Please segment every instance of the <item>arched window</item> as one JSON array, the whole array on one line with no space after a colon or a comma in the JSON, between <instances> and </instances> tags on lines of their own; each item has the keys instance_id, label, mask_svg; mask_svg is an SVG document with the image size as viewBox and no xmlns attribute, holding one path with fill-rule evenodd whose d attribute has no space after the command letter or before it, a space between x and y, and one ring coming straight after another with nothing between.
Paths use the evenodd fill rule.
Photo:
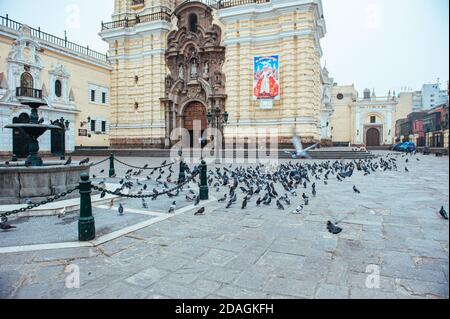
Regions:
<instances>
[{"instance_id":1,"label":"arched window","mask_svg":"<svg viewBox=\"0 0 450 319\"><path fill-rule=\"evenodd\" d=\"M189 31L195 33L197 32L198 20L198 18L196 14L193 13L189 15Z\"/></svg>"},{"instance_id":2,"label":"arched window","mask_svg":"<svg viewBox=\"0 0 450 319\"><path fill-rule=\"evenodd\" d=\"M21 76L21 87L26 88L34 88L34 82L33 78L31 74L27 72L24 72Z\"/></svg>"},{"instance_id":3,"label":"arched window","mask_svg":"<svg viewBox=\"0 0 450 319\"><path fill-rule=\"evenodd\" d=\"M62 85L60 80L56 80L55 83L55 94L57 97L61 97L62 93Z\"/></svg>"}]
</instances>

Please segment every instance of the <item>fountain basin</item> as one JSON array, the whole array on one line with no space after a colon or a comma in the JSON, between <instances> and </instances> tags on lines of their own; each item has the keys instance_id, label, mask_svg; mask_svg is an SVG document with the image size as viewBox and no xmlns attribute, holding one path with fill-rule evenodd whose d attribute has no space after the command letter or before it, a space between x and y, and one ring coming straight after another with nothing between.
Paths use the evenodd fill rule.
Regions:
<instances>
[{"instance_id":1,"label":"fountain basin","mask_svg":"<svg viewBox=\"0 0 450 319\"><path fill-rule=\"evenodd\" d=\"M30 136L35 139L39 138L42 135L48 130L54 130L52 129L61 130L61 127L53 125L33 124L11 124L6 126L5 127L5 128L10 129L21 129L27 133Z\"/></svg>"},{"instance_id":2,"label":"fountain basin","mask_svg":"<svg viewBox=\"0 0 450 319\"><path fill-rule=\"evenodd\" d=\"M79 185L81 173L90 173L90 166L69 165L65 166L60 162L47 163L39 167L25 167L24 162L11 163L7 168L5 165L0 165L0 205L19 204L24 204L28 198L34 202L44 201L47 197L51 197L74 188ZM75 198L79 196L79 192L77 190L63 199Z\"/></svg>"}]
</instances>

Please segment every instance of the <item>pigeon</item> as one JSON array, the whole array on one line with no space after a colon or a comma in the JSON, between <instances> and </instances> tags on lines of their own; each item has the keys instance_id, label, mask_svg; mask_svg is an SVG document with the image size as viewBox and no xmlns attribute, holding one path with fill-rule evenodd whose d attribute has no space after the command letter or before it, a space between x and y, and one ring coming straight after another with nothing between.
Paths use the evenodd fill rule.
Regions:
<instances>
[{"instance_id":1,"label":"pigeon","mask_svg":"<svg viewBox=\"0 0 450 319\"><path fill-rule=\"evenodd\" d=\"M90 160L91 159L87 158L79 162L80 167L82 165L88 164Z\"/></svg>"},{"instance_id":2,"label":"pigeon","mask_svg":"<svg viewBox=\"0 0 450 319\"><path fill-rule=\"evenodd\" d=\"M283 210L284 210L284 206L281 204L280 200L277 200L276 204L277 204L278 209Z\"/></svg>"},{"instance_id":3,"label":"pigeon","mask_svg":"<svg viewBox=\"0 0 450 319\"><path fill-rule=\"evenodd\" d=\"M38 122L38 124L43 124L45 120L44 118L40 118Z\"/></svg>"},{"instance_id":4,"label":"pigeon","mask_svg":"<svg viewBox=\"0 0 450 319\"><path fill-rule=\"evenodd\" d=\"M120 216L123 216L124 214L124 208L122 204L119 204L119 206L118 211Z\"/></svg>"},{"instance_id":5,"label":"pigeon","mask_svg":"<svg viewBox=\"0 0 450 319\"><path fill-rule=\"evenodd\" d=\"M174 213L176 209L176 201L174 201L170 207L168 213Z\"/></svg>"},{"instance_id":6,"label":"pigeon","mask_svg":"<svg viewBox=\"0 0 450 319\"><path fill-rule=\"evenodd\" d=\"M221 203L226 201L227 199L227 194L225 194L223 198L222 198L217 201Z\"/></svg>"},{"instance_id":7,"label":"pigeon","mask_svg":"<svg viewBox=\"0 0 450 319\"><path fill-rule=\"evenodd\" d=\"M327 224L327 228L329 232L335 235L336 235L342 232L342 228L339 227L335 225L330 221L328 221Z\"/></svg>"},{"instance_id":8,"label":"pigeon","mask_svg":"<svg viewBox=\"0 0 450 319\"><path fill-rule=\"evenodd\" d=\"M205 208L203 207L201 208L194 214L195 216L204 215L205 211Z\"/></svg>"},{"instance_id":9,"label":"pigeon","mask_svg":"<svg viewBox=\"0 0 450 319\"><path fill-rule=\"evenodd\" d=\"M63 218L66 214L66 207L64 207L58 214L58 218Z\"/></svg>"},{"instance_id":10,"label":"pigeon","mask_svg":"<svg viewBox=\"0 0 450 319\"><path fill-rule=\"evenodd\" d=\"M292 213L295 214L299 214L304 210L304 206L300 204Z\"/></svg>"},{"instance_id":11,"label":"pigeon","mask_svg":"<svg viewBox=\"0 0 450 319\"><path fill-rule=\"evenodd\" d=\"M100 174L103 174L105 171L103 168L100 172Z\"/></svg>"},{"instance_id":12,"label":"pigeon","mask_svg":"<svg viewBox=\"0 0 450 319\"><path fill-rule=\"evenodd\" d=\"M108 208L112 209L114 205L114 199L111 199L108 204Z\"/></svg>"},{"instance_id":13,"label":"pigeon","mask_svg":"<svg viewBox=\"0 0 450 319\"><path fill-rule=\"evenodd\" d=\"M242 209L246 209L248 201L247 197L245 197L243 202L242 205Z\"/></svg>"},{"instance_id":14,"label":"pigeon","mask_svg":"<svg viewBox=\"0 0 450 319\"><path fill-rule=\"evenodd\" d=\"M405 168L405 172L409 172L409 170L406 166Z\"/></svg>"},{"instance_id":15,"label":"pigeon","mask_svg":"<svg viewBox=\"0 0 450 319\"><path fill-rule=\"evenodd\" d=\"M353 186L353 189L355 193L361 194L361 192L355 187L357 186Z\"/></svg>"},{"instance_id":16,"label":"pigeon","mask_svg":"<svg viewBox=\"0 0 450 319\"><path fill-rule=\"evenodd\" d=\"M14 229L18 228L15 226L14 226L4 223L0 223L0 229L4 231L8 231Z\"/></svg>"},{"instance_id":17,"label":"pigeon","mask_svg":"<svg viewBox=\"0 0 450 319\"><path fill-rule=\"evenodd\" d=\"M446 211L443 206L442 206L439 212L439 213L445 220L449 220L449 218Z\"/></svg>"},{"instance_id":18,"label":"pigeon","mask_svg":"<svg viewBox=\"0 0 450 319\"><path fill-rule=\"evenodd\" d=\"M260 196L256 202L256 205L259 207L261 205L262 201L261 197Z\"/></svg>"},{"instance_id":19,"label":"pigeon","mask_svg":"<svg viewBox=\"0 0 450 319\"><path fill-rule=\"evenodd\" d=\"M200 202L200 196L197 196L195 200L194 206L197 206Z\"/></svg>"},{"instance_id":20,"label":"pigeon","mask_svg":"<svg viewBox=\"0 0 450 319\"><path fill-rule=\"evenodd\" d=\"M65 163L64 165L67 166L71 164L72 163L72 159L70 156L69 158Z\"/></svg>"},{"instance_id":21,"label":"pigeon","mask_svg":"<svg viewBox=\"0 0 450 319\"><path fill-rule=\"evenodd\" d=\"M144 198L142 198L142 206L144 209L148 209L148 205Z\"/></svg>"}]
</instances>

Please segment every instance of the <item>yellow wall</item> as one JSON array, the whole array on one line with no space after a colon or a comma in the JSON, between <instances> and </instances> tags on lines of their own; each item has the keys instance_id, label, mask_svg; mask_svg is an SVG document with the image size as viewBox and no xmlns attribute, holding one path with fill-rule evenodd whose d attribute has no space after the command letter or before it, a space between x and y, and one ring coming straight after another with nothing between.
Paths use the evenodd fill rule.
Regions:
<instances>
[{"instance_id":1,"label":"yellow wall","mask_svg":"<svg viewBox=\"0 0 450 319\"><path fill-rule=\"evenodd\" d=\"M357 97L357 93L353 85L349 86L334 86L332 92L332 103L335 109L334 113L331 120L332 130L332 138L333 142L337 142L341 143L344 142L348 143L352 141L352 133L354 124L354 120L352 116L352 111L353 99ZM344 99L340 100L337 98L338 94L344 94Z\"/></svg>"},{"instance_id":2,"label":"yellow wall","mask_svg":"<svg viewBox=\"0 0 450 319\"><path fill-rule=\"evenodd\" d=\"M53 66L60 64L64 66L70 75L68 82L68 93L72 89L74 94L76 110L79 112L76 117L76 123L70 123L75 126L75 146L86 146L109 147L109 134L91 134L92 138L78 136L78 130L82 121L87 121L87 117L102 119L106 120L109 126L110 120L110 105L104 105L94 104L90 102L89 84L93 84L108 88L110 87L110 66L104 62L96 61L97 65L82 58L80 59L65 55L50 49L46 49L38 54L41 59L44 67L41 72L41 83L45 85L47 92L49 92L51 86L49 82L49 72ZM10 37L6 36L0 36L0 72L4 72L7 77L7 58L14 40ZM90 125L88 124L82 128L90 129Z\"/></svg>"}]
</instances>

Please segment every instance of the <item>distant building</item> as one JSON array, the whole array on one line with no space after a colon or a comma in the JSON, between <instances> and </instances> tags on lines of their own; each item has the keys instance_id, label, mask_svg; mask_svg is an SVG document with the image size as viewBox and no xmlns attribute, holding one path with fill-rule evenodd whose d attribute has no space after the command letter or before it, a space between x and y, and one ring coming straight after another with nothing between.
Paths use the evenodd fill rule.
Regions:
<instances>
[{"instance_id":1,"label":"distant building","mask_svg":"<svg viewBox=\"0 0 450 319\"><path fill-rule=\"evenodd\" d=\"M427 110L431 109L437 106L443 105L449 101L448 92L445 90L441 90L439 82L435 84L424 84L422 88L422 109Z\"/></svg>"},{"instance_id":2,"label":"distant building","mask_svg":"<svg viewBox=\"0 0 450 319\"><path fill-rule=\"evenodd\" d=\"M380 97L376 96L375 92L368 89L364 90L362 99L360 98L353 85L349 86L340 86L336 85L333 87L332 102L334 113L331 120L332 140L333 144L338 146L349 145L381 146L392 145L395 141L395 132L397 119L404 117L411 112L412 106L412 94L401 94L397 97L395 92L389 92L386 96Z\"/></svg>"}]
</instances>

